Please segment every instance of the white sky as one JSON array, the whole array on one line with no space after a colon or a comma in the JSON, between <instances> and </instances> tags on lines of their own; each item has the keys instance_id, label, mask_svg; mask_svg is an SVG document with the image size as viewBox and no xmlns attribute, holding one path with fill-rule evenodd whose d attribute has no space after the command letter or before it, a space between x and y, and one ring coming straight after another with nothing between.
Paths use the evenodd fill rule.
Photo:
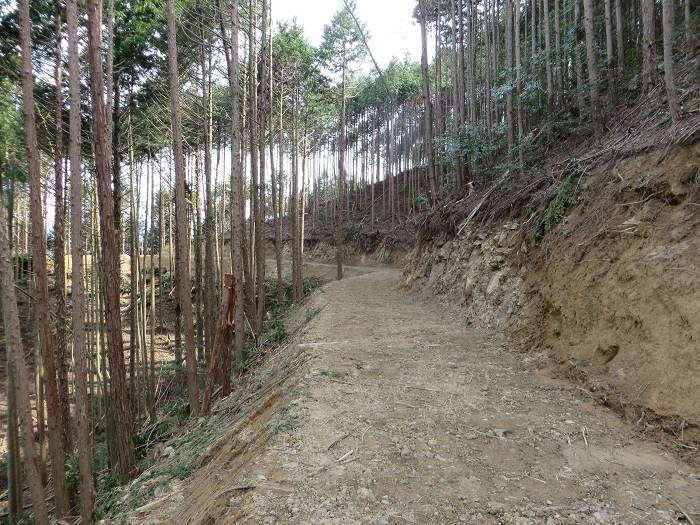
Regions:
<instances>
[{"instance_id":1,"label":"white sky","mask_svg":"<svg viewBox=\"0 0 700 525\"><path fill-rule=\"evenodd\" d=\"M415 60L420 60L420 27L413 21L412 14L416 0L357 0L357 13L360 20L365 23L369 34L369 45L381 68L386 67L394 56L402 60L407 53ZM290 20L296 17L298 24L303 27L307 38L313 46L318 46L322 40L324 26L330 22L333 16L343 5L343 0L272 0L272 15L275 21ZM366 70L371 68L366 66Z\"/></svg>"}]
</instances>

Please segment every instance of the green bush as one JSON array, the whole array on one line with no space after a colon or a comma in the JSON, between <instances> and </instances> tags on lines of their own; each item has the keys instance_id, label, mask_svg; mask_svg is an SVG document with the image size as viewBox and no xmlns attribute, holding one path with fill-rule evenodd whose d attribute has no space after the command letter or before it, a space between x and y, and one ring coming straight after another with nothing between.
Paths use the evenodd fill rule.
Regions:
<instances>
[{"instance_id":1,"label":"green bush","mask_svg":"<svg viewBox=\"0 0 700 525\"><path fill-rule=\"evenodd\" d=\"M284 323L281 319L277 318L272 318L265 326L264 335L264 339L273 344L278 344L286 338L288 334Z\"/></svg>"},{"instance_id":2,"label":"green bush","mask_svg":"<svg viewBox=\"0 0 700 525\"><path fill-rule=\"evenodd\" d=\"M550 202L543 216L536 222L536 237L541 238L544 234L550 230L552 226L560 221L564 217L567 207L574 202L573 187L573 181L574 175L572 172L564 181L560 186L556 196Z\"/></svg>"},{"instance_id":3,"label":"green bush","mask_svg":"<svg viewBox=\"0 0 700 525\"><path fill-rule=\"evenodd\" d=\"M75 493L78 491L80 482L78 459L76 455L71 455L66 458L65 464L65 473L67 485L70 492Z\"/></svg>"}]
</instances>

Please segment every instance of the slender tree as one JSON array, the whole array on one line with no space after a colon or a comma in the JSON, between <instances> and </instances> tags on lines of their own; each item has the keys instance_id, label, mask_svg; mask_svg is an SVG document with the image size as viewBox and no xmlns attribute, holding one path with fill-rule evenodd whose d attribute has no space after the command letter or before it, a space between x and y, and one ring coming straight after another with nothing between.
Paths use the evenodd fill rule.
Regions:
<instances>
[{"instance_id":1,"label":"slender tree","mask_svg":"<svg viewBox=\"0 0 700 525\"><path fill-rule=\"evenodd\" d=\"M654 0L641 0L642 8L642 25L643 29L642 50L643 61L642 66L643 85L645 91L649 91L654 83L653 72L656 60L655 41L656 36L655 25Z\"/></svg>"},{"instance_id":2,"label":"slender tree","mask_svg":"<svg viewBox=\"0 0 700 525\"><path fill-rule=\"evenodd\" d=\"M38 456L36 451L30 403L29 384L29 374L24 356L24 350L21 337L10 250L10 241L7 234L4 207L0 205L0 306L2 311L6 351L12 364L12 371L15 375L14 381L24 456L24 465L27 479L32 497L32 505L35 518L40 525L48 525L49 521L44 489L42 483ZM21 14L23 9L22 4L27 4L22 18L28 22L28 2L21 2Z\"/></svg>"},{"instance_id":3,"label":"slender tree","mask_svg":"<svg viewBox=\"0 0 700 525\"><path fill-rule=\"evenodd\" d=\"M46 251L46 243L43 220L42 191L40 165L34 104L34 81L32 63L32 46L28 0L21 0L19 4L20 22L20 40L22 64L22 84L25 138L27 153L31 219L33 264L38 295L38 307L40 334L41 355L45 372L45 382L47 393L49 441L55 498L56 514L60 517L68 516L69 504L65 473L65 458L63 421L61 417L52 332L50 324L50 314Z\"/></svg>"},{"instance_id":4,"label":"slender tree","mask_svg":"<svg viewBox=\"0 0 700 525\"><path fill-rule=\"evenodd\" d=\"M83 523L91 523L95 494L92 470L92 456L90 415L91 411L88 393L88 357L85 346L85 296L83 266L84 245L83 222L83 188L81 170L81 154L80 71L78 44L78 19L77 0L67 0L68 47L69 65L69 91L70 111L69 115L71 198L71 273L72 325L75 389L75 433L77 440L80 483L80 515Z\"/></svg>"},{"instance_id":5,"label":"slender tree","mask_svg":"<svg viewBox=\"0 0 700 525\"><path fill-rule=\"evenodd\" d=\"M427 9L425 0L419 0L419 12L421 31L422 49L421 64L423 83L424 113L424 143L425 161L427 165L428 176L431 192L430 198L432 203L436 204L438 200L438 194L436 168L433 147L433 128L432 105L430 90L427 49Z\"/></svg>"},{"instance_id":6,"label":"slender tree","mask_svg":"<svg viewBox=\"0 0 700 525\"><path fill-rule=\"evenodd\" d=\"M584 22L589 83L590 95L590 110L593 123L594 134L599 137L602 133L602 119L600 105L598 85L598 77L595 46L595 39L593 19L593 0L583 0L585 21Z\"/></svg>"},{"instance_id":7,"label":"slender tree","mask_svg":"<svg viewBox=\"0 0 700 525\"><path fill-rule=\"evenodd\" d=\"M335 73L340 75L340 81L337 152L338 182L338 190L337 213L335 231L337 277L340 281L343 277L345 222L347 214L347 167L346 163L347 143L347 127L346 123L347 97L347 81L353 65L364 58L366 54L366 48L363 44L363 30L362 25L355 22L354 11L356 7L354 1L347 1L342 9L335 14L330 24L324 28L324 37L320 51L320 55L325 64Z\"/></svg>"},{"instance_id":8,"label":"slender tree","mask_svg":"<svg viewBox=\"0 0 700 525\"><path fill-rule=\"evenodd\" d=\"M680 119L681 112L674 75L673 42L674 16L674 5L672 0L662 0L663 47L664 73L666 89L670 113L674 123Z\"/></svg>"},{"instance_id":9,"label":"slender tree","mask_svg":"<svg viewBox=\"0 0 700 525\"><path fill-rule=\"evenodd\" d=\"M62 56L62 31L61 6L57 3L56 7L55 26L56 53L54 75L56 88L55 97L55 110L56 128L54 149L55 200L54 223L54 264L56 311L55 351L57 364L57 374L61 425L63 432L63 447L68 454L72 449L70 421L70 407L68 377L68 361L66 351L66 335L67 313L65 287L65 276L66 272L65 257L64 226L64 184L63 161L63 111L62 78L63 69Z\"/></svg>"},{"instance_id":10,"label":"slender tree","mask_svg":"<svg viewBox=\"0 0 700 525\"><path fill-rule=\"evenodd\" d=\"M191 414L196 417L199 412L199 395L193 313L191 297L191 283L189 266L190 254L190 237L187 216L186 187L179 87L177 45L177 32L174 0L168 0L166 5L168 32L168 51L170 102L175 173L175 195L177 230L176 255L178 302L184 326L187 368L187 379Z\"/></svg>"},{"instance_id":11,"label":"slender tree","mask_svg":"<svg viewBox=\"0 0 700 525\"><path fill-rule=\"evenodd\" d=\"M111 387L111 408L114 421L113 430L114 447L122 483L131 480L137 473L134 444L132 438L132 421L127 393L120 309L120 274L119 253L114 218L114 206L109 165L109 151L107 147L107 118L104 103L104 78L101 54L102 30L102 7L101 0L88 0L88 52L90 75L90 87L92 106L92 137L99 202L99 217L101 252L102 290L106 317L107 337Z\"/></svg>"},{"instance_id":12,"label":"slender tree","mask_svg":"<svg viewBox=\"0 0 700 525\"><path fill-rule=\"evenodd\" d=\"M622 4L623 0L615 0L615 26L617 53L617 68L619 74L623 73L624 69L625 54L624 33L623 8Z\"/></svg>"}]
</instances>

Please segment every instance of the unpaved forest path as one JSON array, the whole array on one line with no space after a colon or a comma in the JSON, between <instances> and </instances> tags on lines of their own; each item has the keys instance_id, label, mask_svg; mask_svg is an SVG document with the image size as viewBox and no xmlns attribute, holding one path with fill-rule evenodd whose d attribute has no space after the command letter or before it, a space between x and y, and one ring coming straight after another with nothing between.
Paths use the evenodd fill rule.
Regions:
<instances>
[{"instance_id":1,"label":"unpaved forest path","mask_svg":"<svg viewBox=\"0 0 700 525\"><path fill-rule=\"evenodd\" d=\"M197 523L476 523L556 524L583 523L700 523L700 480L698 472L653 443L634 436L634 429L603 407L595 405L569 385L540 377L526 355L507 352L497 336L465 328L463 320L399 287L399 270L378 269L326 285L310 305L318 312L294 342L309 358L281 395L285 398L265 425L270 429L266 442L230 473L220 471L224 485L232 487L225 497L207 502L184 494L184 505L198 505ZM172 517L194 515L176 508ZM202 505L222 505L220 509L202 509Z\"/></svg>"}]
</instances>

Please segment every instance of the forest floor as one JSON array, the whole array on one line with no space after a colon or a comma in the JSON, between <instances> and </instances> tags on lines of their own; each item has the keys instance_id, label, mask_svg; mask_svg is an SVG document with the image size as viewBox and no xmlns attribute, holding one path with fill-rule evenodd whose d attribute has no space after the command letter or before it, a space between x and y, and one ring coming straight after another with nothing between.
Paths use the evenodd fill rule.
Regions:
<instances>
[{"instance_id":1,"label":"forest floor","mask_svg":"<svg viewBox=\"0 0 700 525\"><path fill-rule=\"evenodd\" d=\"M302 364L261 398L256 409L206 453L201 466L186 480L169 485L155 500L130 514L133 523L389 523L570 524L700 523L700 471L677 458L671 449L650 440L567 381L554 380L539 371L545 355L512 353L505 346L503 335L465 326L464 315L400 287L400 272L391 268L352 268L347 279L327 283L305 304L306 321L290 343L263 367L283 366L285 355ZM328 265L315 265L319 275L331 271Z\"/></svg>"}]
</instances>

